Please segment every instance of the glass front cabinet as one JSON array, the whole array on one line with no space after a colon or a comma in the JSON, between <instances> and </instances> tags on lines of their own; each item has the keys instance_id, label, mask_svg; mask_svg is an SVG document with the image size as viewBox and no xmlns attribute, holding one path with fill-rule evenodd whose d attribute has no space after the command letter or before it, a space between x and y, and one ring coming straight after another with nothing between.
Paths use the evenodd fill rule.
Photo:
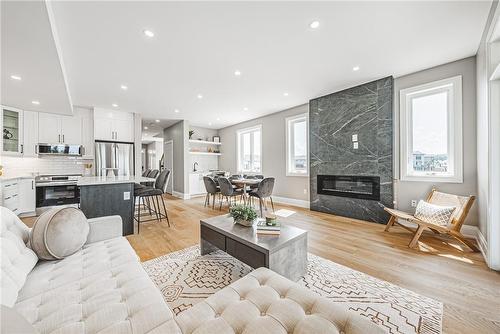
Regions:
<instances>
[{"instance_id":1,"label":"glass front cabinet","mask_svg":"<svg viewBox=\"0 0 500 334\"><path fill-rule=\"evenodd\" d=\"M2 128L2 153L8 155L22 155L24 147L23 138L23 111L19 109L2 106L1 120L2 122L1 126Z\"/></svg>"}]
</instances>

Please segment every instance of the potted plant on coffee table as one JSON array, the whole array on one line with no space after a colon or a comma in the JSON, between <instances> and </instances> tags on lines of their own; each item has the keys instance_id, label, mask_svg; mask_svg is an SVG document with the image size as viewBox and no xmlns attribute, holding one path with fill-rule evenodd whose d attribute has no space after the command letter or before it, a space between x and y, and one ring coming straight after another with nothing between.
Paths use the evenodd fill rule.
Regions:
<instances>
[{"instance_id":1,"label":"potted plant on coffee table","mask_svg":"<svg viewBox=\"0 0 500 334\"><path fill-rule=\"evenodd\" d=\"M241 225L249 227L253 225L257 219L258 216L256 211L252 207L243 205L236 205L231 207L229 211L230 215L230 216L234 218L234 222Z\"/></svg>"}]
</instances>

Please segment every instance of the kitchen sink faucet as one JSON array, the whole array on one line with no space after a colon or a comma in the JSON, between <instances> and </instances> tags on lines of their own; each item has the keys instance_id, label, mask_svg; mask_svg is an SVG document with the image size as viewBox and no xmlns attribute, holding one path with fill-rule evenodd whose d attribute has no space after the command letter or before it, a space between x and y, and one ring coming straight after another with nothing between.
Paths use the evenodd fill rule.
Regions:
<instances>
[{"instance_id":1,"label":"kitchen sink faucet","mask_svg":"<svg viewBox=\"0 0 500 334\"><path fill-rule=\"evenodd\" d=\"M196 167L198 166L198 162L194 162L193 167L193 171L196 172L197 171Z\"/></svg>"}]
</instances>

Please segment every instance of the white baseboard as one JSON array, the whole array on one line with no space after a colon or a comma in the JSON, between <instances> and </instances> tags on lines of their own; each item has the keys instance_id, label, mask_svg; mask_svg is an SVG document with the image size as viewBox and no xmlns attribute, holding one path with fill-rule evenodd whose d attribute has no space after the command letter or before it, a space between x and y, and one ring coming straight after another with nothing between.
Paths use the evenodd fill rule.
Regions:
<instances>
[{"instance_id":1,"label":"white baseboard","mask_svg":"<svg viewBox=\"0 0 500 334\"><path fill-rule=\"evenodd\" d=\"M278 203L291 205L306 208L310 208L310 203L309 201L296 199L284 197L276 196L272 196L274 202Z\"/></svg>"},{"instance_id":2,"label":"white baseboard","mask_svg":"<svg viewBox=\"0 0 500 334\"><path fill-rule=\"evenodd\" d=\"M185 200L190 199L190 195L188 194L175 191L173 191L172 194L172 196L183 199Z\"/></svg>"}]
</instances>

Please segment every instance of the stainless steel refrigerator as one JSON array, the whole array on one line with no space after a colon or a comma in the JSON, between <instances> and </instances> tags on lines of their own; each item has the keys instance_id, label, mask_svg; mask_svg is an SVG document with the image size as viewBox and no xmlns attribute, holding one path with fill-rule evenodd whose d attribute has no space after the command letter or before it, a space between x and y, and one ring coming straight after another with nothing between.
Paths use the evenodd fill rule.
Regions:
<instances>
[{"instance_id":1,"label":"stainless steel refrigerator","mask_svg":"<svg viewBox=\"0 0 500 334\"><path fill-rule=\"evenodd\" d=\"M134 144L106 142L100 142L96 141L95 146L95 160L96 176L130 176L134 175Z\"/></svg>"}]
</instances>

